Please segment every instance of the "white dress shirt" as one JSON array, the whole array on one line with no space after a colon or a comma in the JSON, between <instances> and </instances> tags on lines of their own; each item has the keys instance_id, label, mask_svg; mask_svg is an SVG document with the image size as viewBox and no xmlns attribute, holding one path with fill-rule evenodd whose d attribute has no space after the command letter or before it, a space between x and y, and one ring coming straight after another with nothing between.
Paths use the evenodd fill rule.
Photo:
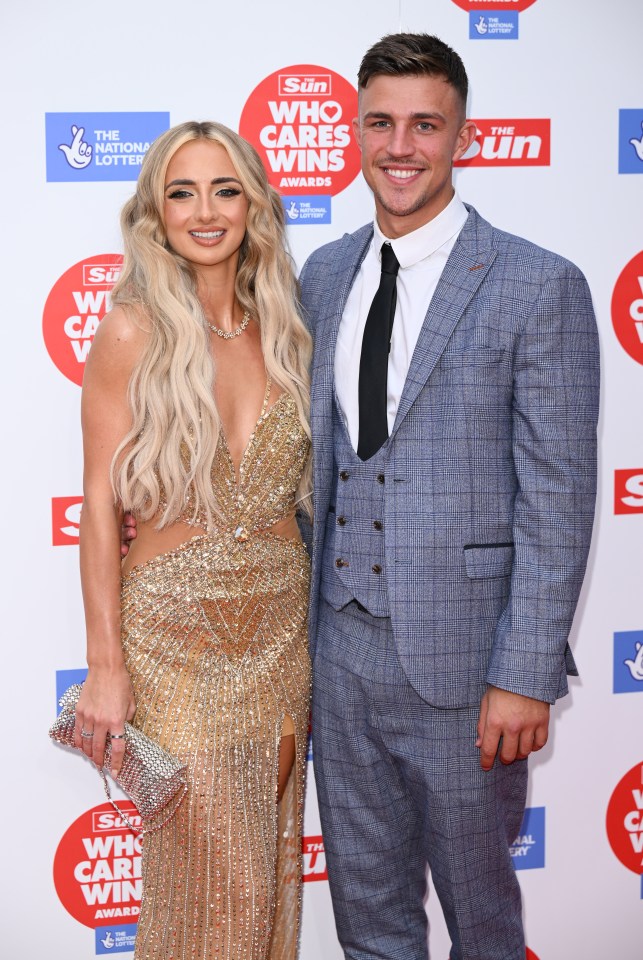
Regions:
<instances>
[{"instance_id":1,"label":"white dress shirt","mask_svg":"<svg viewBox=\"0 0 643 960\"><path fill-rule=\"evenodd\" d=\"M389 435L393 427L403 389L419 334L432 298L448 258L468 215L466 207L455 193L448 206L435 218L416 230L397 239L384 237L375 220L373 239L350 292L340 324L335 355L335 386L337 399L354 449L358 446L359 420L358 386L362 340L369 309L380 282L381 268L380 250L383 242L390 242L400 266L397 278L397 300L388 366L387 397L387 415Z\"/></svg>"}]
</instances>

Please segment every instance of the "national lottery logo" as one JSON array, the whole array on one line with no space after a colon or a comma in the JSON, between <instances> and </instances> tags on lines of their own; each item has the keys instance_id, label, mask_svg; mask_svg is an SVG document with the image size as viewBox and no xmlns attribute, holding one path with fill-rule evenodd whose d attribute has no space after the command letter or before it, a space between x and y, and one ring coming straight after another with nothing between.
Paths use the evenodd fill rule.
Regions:
<instances>
[{"instance_id":1,"label":"national lottery logo","mask_svg":"<svg viewBox=\"0 0 643 960\"><path fill-rule=\"evenodd\" d=\"M106 941L104 948L112 953L116 942L128 938L118 936L118 931L124 926L135 924L139 916L142 891L141 866L142 838L131 831L108 802L87 811L71 824L61 839L55 854L53 870L56 892L64 908L80 923L92 929L110 927L111 936L101 929L101 938ZM135 825L141 825L140 815L130 801L122 801L122 810Z\"/></svg>"},{"instance_id":2,"label":"national lottery logo","mask_svg":"<svg viewBox=\"0 0 643 960\"><path fill-rule=\"evenodd\" d=\"M490 14L479 14L474 11L470 11L470 21L469 38L484 40L510 40L519 38L519 15L517 10L509 10L503 11L494 11Z\"/></svg>"},{"instance_id":3,"label":"national lottery logo","mask_svg":"<svg viewBox=\"0 0 643 960\"><path fill-rule=\"evenodd\" d=\"M549 166L551 149L551 119L477 119L472 121L476 124L476 136L468 151L453 165L461 167L476 166L487 167L510 166Z\"/></svg>"},{"instance_id":4,"label":"national lottery logo","mask_svg":"<svg viewBox=\"0 0 643 960\"><path fill-rule=\"evenodd\" d=\"M520 831L510 848L510 852L515 870L544 868L545 864L545 807L533 807L525 809Z\"/></svg>"},{"instance_id":5,"label":"national lottery logo","mask_svg":"<svg viewBox=\"0 0 643 960\"><path fill-rule=\"evenodd\" d=\"M626 693L643 693L643 630L635 630L633 631L618 631L614 633L614 655L613 692L617 694Z\"/></svg>"},{"instance_id":6,"label":"national lottery logo","mask_svg":"<svg viewBox=\"0 0 643 960\"><path fill-rule=\"evenodd\" d=\"M643 174L643 108L637 109L619 109L619 162L618 166L619 174Z\"/></svg>"},{"instance_id":7,"label":"national lottery logo","mask_svg":"<svg viewBox=\"0 0 643 960\"><path fill-rule=\"evenodd\" d=\"M144 156L153 140L169 128L169 112L79 113L49 113L45 114L47 182L75 181L136 180Z\"/></svg>"},{"instance_id":8,"label":"national lottery logo","mask_svg":"<svg viewBox=\"0 0 643 960\"><path fill-rule=\"evenodd\" d=\"M360 168L360 154L351 132L352 121L357 115L357 91L344 77L324 67L312 65L297 65L283 68L266 77L251 93L242 111L238 132L255 146L265 165L270 183L284 195L319 195L334 196L346 188L356 177ZM302 220L301 216L295 216L290 221Z\"/></svg>"},{"instance_id":9,"label":"national lottery logo","mask_svg":"<svg viewBox=\"0 0 643 960\"><path fill-rule=\"evenodd\" d=\"M612 323L618 341L631 358L643 365L643 250L633 257L623 269L615 284L611 303Z\"/></svg>"},{"instance_id":10,"label":"national lottery logo","mask_svg":"<svg viewBox=\"0 0 643 960\"><path fill-rule=\"evenodd\" d=\"M120 925L96 929L95 934L97 955L122 952L133 952L135 948L135 941L137 928L137 924L122 924Z\"/></svg>"},{"instance_id":11,"label":"national lottery logo","mask_svg":"<svg viewBox=\"0 0 643 960\"><path fill-rule=\"evenodd\" d=\"M122 265L122 256L118 254L104 254L85 259L72 266L56 281L49 294L43 311L43 336L48 353L58 370L74 383L81 385L86 361L93 338L100 321L111 306L110 291L120 274Z\"/></svg>"},{"instance_id":12,"label":"national lottery logo","mask_svg":"<svg viewBox=\"0 0 643 960\"><path fill-rule=\"evenodd\" d=\"M614 854L625 867L639 876L643 875L643 761L629 770L616 786L609 801L606 817L606 829L609 843Z\"/></svg>"},{"instance_id":13,"label":"national lottery logo","mask_svg":"<svg viewBox=\"0 0 643 960\"><path fill-rule=\"evenodd\" d=\"M287 225L314 225L327 224L331 222L330 197L319 195L312 196L282 197L286 221Z\"/></svg>"}]
</instances>

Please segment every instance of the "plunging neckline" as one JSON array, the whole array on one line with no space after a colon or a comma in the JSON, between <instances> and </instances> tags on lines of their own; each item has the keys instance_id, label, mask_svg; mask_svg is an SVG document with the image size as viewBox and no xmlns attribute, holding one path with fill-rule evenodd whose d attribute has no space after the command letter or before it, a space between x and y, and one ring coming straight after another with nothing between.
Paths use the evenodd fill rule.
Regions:
<instances>
[{"instance_id":1,"label":"plunging neckline","mask_svg":"<svg viewBox=\"0 0 643 960\"><path fill-rule=\"evenodd\" d=\"M250 451L255 439L257 431L262 424L270 415L274 409L280 402L283 397L288 395L286 391L282 392L272 404L268 405L269 399L273 384L272 380L269 376L267 379L266 389L259 416L252 430L239 462L238 473L232 458L223 426L221 425L219 434L220 442L222 442L230 468L234 483L236 488L240 489L243 476L244 463Z\"/></svg>"}]
</instances>

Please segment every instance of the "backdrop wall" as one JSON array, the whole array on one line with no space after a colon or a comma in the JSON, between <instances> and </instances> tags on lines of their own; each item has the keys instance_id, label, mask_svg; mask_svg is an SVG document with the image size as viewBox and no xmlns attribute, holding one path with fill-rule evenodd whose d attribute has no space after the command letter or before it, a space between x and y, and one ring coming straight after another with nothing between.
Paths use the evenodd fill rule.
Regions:
<instances>
[{"instance_id":1,"label":"backdrop wall","mask_svg":"<svg viewBox=\"0 0 643 960\"><path fill-rule=\"evenodd\" d=\"M592 555L571 642L583 675L555 710L551 742L532 764L528 815L513 851L523 893L531 960L641 960L643 844L643 611L641 603L643 482L640 415L643 404L643 159L642 10L639 0L434 0L328 0L322 5L299 0L238 0L234 5L183 0L114 0L108 5L37 1L4 11L0 63L5 145L0 154L5 371L1 382L4 435L4 692L2 818L4 824L1 939L3 956L52 960L131 952L138 906L139 843L106 813L99 782L89 767L47 742L58 695L84 666L84 630L78 572L77 532L82 490L79 384L92 334L106 309L121 249L117 212L131 191L146 144L170 124L190 119L218 119L254 140L284 195L292 250L299 267L311 250L372 218L372 199L358 172L358 157L348 129L355 112L355 75L362 52L381 35L403 29L435 32L461 52L471 79L469 115L479 124L477 144L455 178L460 195L500 228L519 233L572 259L586 272L595 300L603 352L600 489ZM310 775L304 846L305 882L302 959L333 960L341 956L334 932L314 787ZM447 960L448 941L435 896L429 893L431 957Z\"/></svg>"}]
</instances>

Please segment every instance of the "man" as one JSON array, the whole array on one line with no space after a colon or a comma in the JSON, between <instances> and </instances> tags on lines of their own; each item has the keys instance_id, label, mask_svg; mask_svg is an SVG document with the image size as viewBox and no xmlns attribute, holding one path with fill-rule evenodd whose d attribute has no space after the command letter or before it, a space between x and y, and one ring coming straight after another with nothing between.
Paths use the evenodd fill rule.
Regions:
<instances>
[{"instance_id":1,"label":"man","mask_svg":"<svg viewBox=\"0 0 643 960\"><path fill-rule=\"evenodd\" d=\"M587 561L595 494L595 444L598 394L598 347L590 293L578 269L560 257L493 228L454 194L451 165L464 154L475 136L475 125L464 118L468 79L458 55L434 36L401 34L383 38L366 53L359 70L359 116L354 125L362 156L362 170L375 198L376 222L313 253L301 273L302 300L315 337L312 384L315 509L310 627L314 661L313 726L315 768L329 876L340 942L350 960L422 960L426 959L425 876L428 862L452 939L451 960L525 960L520 895L509 852L525 809L527 756L547 741L550 705L567 692L566 673L576 673L567 639Z\"/></svg>"}]
</instances>

